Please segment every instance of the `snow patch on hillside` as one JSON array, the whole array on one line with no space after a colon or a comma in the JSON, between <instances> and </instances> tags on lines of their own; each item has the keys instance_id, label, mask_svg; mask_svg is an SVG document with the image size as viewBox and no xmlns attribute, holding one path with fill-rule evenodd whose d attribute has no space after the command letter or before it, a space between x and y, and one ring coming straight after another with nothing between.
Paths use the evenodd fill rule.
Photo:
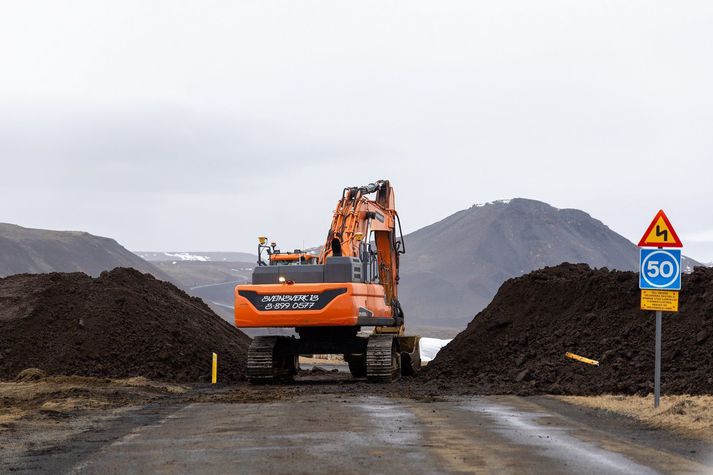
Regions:
<instances>
[{"instance_id":1,"label":"snow patch on hillside","mask_svg":"<svg viewBox=\"0 0 713 475\"><path fill-rule=\"evenodd\" d=\"M163 254L169 257L176 258L182 261L196 261L207 262L211 260L210 257L191 254L186 252L174 253L170 253L166 252Z\"/></svg>"},{"instance_id":2,"label":"snow patch on hillside","mask_svg":"<svg viewBox=\"0 0 713 475\"><path fill-rule=\"evenodd\" d=\"M508 204L513 200L509 199L502 199L498 200L495 200L490 202L473 204L475 205L472 206L476 208L484 207L488 205L503 204Z\"/></svg>"}]
</instances>

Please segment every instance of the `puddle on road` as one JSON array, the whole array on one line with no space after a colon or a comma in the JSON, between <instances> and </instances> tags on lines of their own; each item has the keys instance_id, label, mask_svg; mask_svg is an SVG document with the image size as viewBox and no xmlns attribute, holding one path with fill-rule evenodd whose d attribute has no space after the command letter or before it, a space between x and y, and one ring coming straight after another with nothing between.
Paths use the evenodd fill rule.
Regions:
<instances>
[{"instance_id":1,"label":"puddle on road","mask_svg":"<svg viewBox=\"0 0 713 475\"><path fill-rule=\"evenodd\" d=\"M484 416L494 421L493 431L511 441L521 445L533 446L542 449L544 455L566 463L568 471L603 474L657 474L655 470L637 463L619 453L604 449L592 443L583 441L570 433L574 430L560 426L543 425L537 421L549 415L544 413L522 411L509 406L482 401L473 401L460 406L461 408Z\"/></svg>"},{"instance_id":2,"label":"puddle on road","mask_svg":"<svg viewBox=\"0 0 713 475\"><path fill-rule=\"evenodd\" d=\"M420 449L420 433L417 426L418 421L415 415L395 402L379 397L365 397L350 401L346 404L339 403L330 424L323 425L318 423L315 431L304 431L297 434L287 434L268 437L273 443L280 438L290 439L293 443L297 441L302 451L319 460L331 460L345 453L346 447L351 454L352 462L359 464L374 460L392 457L397 453L401 461L400 469L392 473L408 473L408 469L416 469L425 459L425 455Z\"/></svg>"},{"instance_id":3,"label":"puddle on road","mask_svg":"<svg viewBox=\"0 0 713 475\"><path fill-rule=\"evenodd\" d=\"M368 433L368 438L376 437L381 443L400 446L408 446L417 444L420 440L420 435L417 425L417 418L413 413L397 403L383 398L375 397L367 397L367 402L353 404L364 413L365 419L376 421Z\"/></svg>"}]
</instances>

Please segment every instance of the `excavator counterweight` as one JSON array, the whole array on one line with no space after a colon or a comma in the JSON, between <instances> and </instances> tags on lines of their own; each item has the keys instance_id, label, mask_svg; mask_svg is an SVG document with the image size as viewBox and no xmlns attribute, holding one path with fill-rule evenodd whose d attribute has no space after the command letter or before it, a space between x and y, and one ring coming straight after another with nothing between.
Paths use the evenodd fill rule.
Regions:
<instances>
[{"instance_id":1,"label":"excavator counterweight","mask_svg":"<svg viewBox=\"0 0 713 475\"><path fill-rule=\"evenodd\" d=\"M258 266L254 269L251 284L238 285L235 289L235 324L241 328L294 328L299 338L276 335L255 337L249 349L247 375L252 383L290 381L299 369L298 355L329 354L343 354L354 377L365 377L372 382L389 382L418 371L420 367L419 337L404 335L404 313L398 298L399 258L405 251L399 218L395 208L393 188L386 179L365 186L345 188L335 210L325 243L319 255L298 250L282 253L274 242L268 245L266 237L260 237L258 248ZM365 336L363 328L373 328L373 332ZM263 259L267 253L268 263Z\"/></svg>"}]
</instances>

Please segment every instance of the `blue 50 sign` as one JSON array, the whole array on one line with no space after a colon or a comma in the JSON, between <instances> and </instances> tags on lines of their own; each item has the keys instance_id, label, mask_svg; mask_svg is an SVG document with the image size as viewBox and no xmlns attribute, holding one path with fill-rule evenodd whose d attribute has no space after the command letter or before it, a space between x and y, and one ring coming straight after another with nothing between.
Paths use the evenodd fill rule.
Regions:
<instances>
[{"instance_id":1,"label":"blue 50 sign","mask_svg":"<svg viewBox=\"0 0 713 475\"><path fill-rule=\"evenodd\" d=\"M640 249L640 264L639 273L640 277L639 282L641 289L672 290L681 290L681 249Z\"/></svg>"}]
</instances>

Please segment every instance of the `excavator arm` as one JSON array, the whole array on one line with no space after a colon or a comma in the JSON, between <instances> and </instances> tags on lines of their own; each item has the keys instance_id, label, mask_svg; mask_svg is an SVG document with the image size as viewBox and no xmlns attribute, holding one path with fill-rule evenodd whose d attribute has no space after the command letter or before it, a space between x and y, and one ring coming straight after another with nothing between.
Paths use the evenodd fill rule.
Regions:
<instances>
[{"instance_id":1,"label":"excavator arm","mask_svg":"<svg viewBox=\"0 0 713 475\"><path fill-rule=\"evenodd\" d=\"M384 288L386 300L392 306L395 317L403 319L398 301L399 255L405 252L399 218L395 208L394 191L388 180L380 180L365 186L345 188L336 208L319 261L323 264L328 256L347 256L359 258L365 268L374 268L375 272L369 274L373 281L378 281ZM373 240L375 251L371 249ZM376 195L371 199L372 194Z\"/></svg>"}]
</instances>

